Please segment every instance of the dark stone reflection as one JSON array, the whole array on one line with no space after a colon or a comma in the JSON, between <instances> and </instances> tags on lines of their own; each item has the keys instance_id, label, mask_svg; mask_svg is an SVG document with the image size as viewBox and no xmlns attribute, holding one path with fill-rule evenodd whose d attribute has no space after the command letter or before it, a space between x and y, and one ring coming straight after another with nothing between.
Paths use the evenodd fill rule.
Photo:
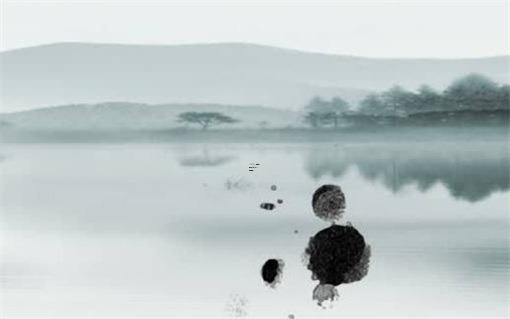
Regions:
<instances>
[{"instance_id":1,"label":"dark stone reflection","mask_svg":"<svg viewBox=\"0 0 510 319\"><path fill-rule=\"evenodd\" d=\"M315 179L327 176L340 177L351 167L356 167L362 176L367 180L380 182L386 187L394 192L398 192L408 185L415 184L421 192L425 192L438 183L443 184L454 198L475 202L483 199L495 192L508 190L510 186L510 159L508 146L502 143L474 146L468 145L464 147L453 144L426 145L422 147L412 146L365 145L353 147L313 148L306 158L305 170Z\"/></svg>"}]
</instances>

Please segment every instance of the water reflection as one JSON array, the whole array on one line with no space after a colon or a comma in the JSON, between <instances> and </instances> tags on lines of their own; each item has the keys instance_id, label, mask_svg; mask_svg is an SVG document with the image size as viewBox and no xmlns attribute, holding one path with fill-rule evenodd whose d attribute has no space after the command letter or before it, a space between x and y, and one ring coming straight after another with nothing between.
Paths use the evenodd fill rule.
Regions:
<instances>
[{"instance_id":1,"label":"water reflection","mask_svg":"<svg viewBox=\"0 0 510 319\"><path fill-rule=\"evenodd\" d=\"M418 184L426 175L426 167L413 167L413 163L432 163L431 180L450 180L436 172L457 170L457 182L464 175L470 181L477 178L468 168L475 168L485 174L491 189L508 188L508 183L499 182L508 157L503 150L490 146L465 148L437 147L421 150L399 147L345 146L332 149L315 145L209 145L210 157L236 156L238 160L222 166L183 168L177 160L203 154L203 145L66 145L5 145L7 161L2 164L2 197L0 229L3 241L0 275L5 317L75 317L85 313L92 317L115 316L121 318L135 314L168 318L195 317L225 317L225 297L236 293L226 306L230 315L247 313L254 318L268 316L267 309L281 309L280 318L292 313L298 318L335 317L411 317L425 313L433 317L457 316L508 317L509 273L508 200L503 196L492 196L479 205L467 205L449 196L427 206L413 193L392 198L376 212L372 208L388 193L364 179L356 183L357 174L344 173L350 169L362 169L380 183L395 165L397 172ZM369 273L360 283L340 287L341 302L326 314L311 301L314 283L310 278L311 272L299 260L309 239L326 225L313 215L310 192L323 183L313 183L302 166L305 159L309 169L332 182L330 174L346 174L340 183L353 201L346 214L373 248ZM274 256L286 261L284 281L277 291L268 291L258 276L262 262ZM259 201L281 198L285 201L274 214L258 209ZM262 170L248 172L247 163L260 160ZM473 187L486 186L481 177ZM365 195L370 195L370 201L358 200ZM269 190L272 183L278 186L276 191ZM243 181L252 185L244 191ZM144 302L133 304L133 297ZM199 303L197 307L189 307L190 303Z\"/></svg>"},{"instance_id":2,"label":"water reflection","mask_svg":"<svg viewBox=\"0 0 510 319\"><path fill-rule=\"evenodd\" d=\"M319 179L326 176L340 177L346 173L349 168L356 167L362 177L368 180L380 182L386 187L396 193L402 190L405 186L415 184L420 191L425 192L439 182L446 187L454 198L475 202L483 199L495 192L508 190L510 186L510 160L507 145L496 145L481 145L465 147L458 147L454 145L429 145L423 148L403 146L395 147L367 145L352 147L323 147L313 148L309 153L306 159L305 168L309 175L315 179Z\"/></svg>"},{"instance_id":3,"label":"water reflection","mask_svg":"<svg viewBox=\"0 0 510 319\"><path fill-rule=\"evenodd\" d=\"M208 149L204 148L201 153L202 154L182 157L179 159L179 163L181 166L196 167L208 167L221 166L230 162L236 158L233 156L215 155L211 155Z\"/></svg>"}]
</instances>

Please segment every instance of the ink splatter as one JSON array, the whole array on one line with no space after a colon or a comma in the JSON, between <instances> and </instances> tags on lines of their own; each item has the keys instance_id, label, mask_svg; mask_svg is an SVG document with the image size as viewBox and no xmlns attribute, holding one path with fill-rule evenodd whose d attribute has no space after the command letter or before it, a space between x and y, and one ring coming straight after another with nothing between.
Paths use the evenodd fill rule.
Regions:
<instances>
[{"instance_id":1,"label":"ink splatter","mask_svg":"<svg viewBox=\"0 0 510 319\"><path fill-rule=\"evenodd\" d=\"M295 316L293 314L289 314L288 317L288 319L295 319Z\"/></svg>"},{"instance_id":2,"label":"ink splatter","mask_svg":"<svg viewBox=\"0 0 510 319\"><path fill-rule=\"evenodd\" d=\"M319 281L321 285L329 284L335 286L348 282L346 276L362 259L365 248L365 242L363 237L353 226L347 226L333 225L322 230L311 238L305 252L309 257L307 268L312 271L312 278Z\"/></svg>"},{"instance_id":3,"label":"ink splatter","mask_svg":"<svg viewBox=\"0 0 510 319\"><path fill-rule=\"evenodd\" d=\"M335 185L323 185L316 190L313 195L312 200L312 204L313 210L316 216L320 218L329 222L334 222L341 218L343 214L345 207L345 198L344 194L339 186Z\"/></svg>"},{"instance_id":4,"label":"ink splatter","mask_svg":"<svg viewBox=\"0 0 510 319\"><path fill-rule=\"evenodd\" d=\"M321 230L311 238L302 256L303 263L312 273L312 279L320 281L313 291L313 299L322 307L325 302L333 302L339 297L337 286L361 280L367 275L371 253L371 247L365 243L364 237L348 221L345 226L335 224L337 220L341 218L345 209L345 196L340 187L336 185L323 185L314 192L312 199L312 207L316 216L334 224ZM280 281L283 265L283 261L275 259L268 259L261 268L261 275L264 282L274 288ZM263 203L259 206L264 209L272 210L276 207L273 203ZM282 204L283 200L278 198L277 203ZM294 318L294 314L289 314L287 318ZM276 191L276 186L272 184L271 189ZM298 234L298 230L294 229L294 234Z\"/></svg>"},{"instance_id":5,"label":"ink splatter","mask_svg":"<svg viewBox=\"0 0 510 319\"><path fill-rule=\"evenodd\" d=\"M313 300L317 300L319 306L323 306L323 303L327 301L333 302L334 301L338 298L338 292L335 286L330 284L319 284L314 288L313 293Z\"/></svg>"},{"instance_id":6,"label":"ink splatter","mask_svg":"<svg viewBox=\"0 0 510 319\"><path fill-rule=\"evenodd\" d=\"M275 204L271 203L261 203L260 206L260 208L267 210L273 210L275 208Z\"/></svg>"},{"instance_id":7,"label":"ink splatter","mask_svg":"<svg viewBox=\"0 0 510 319\"><path fill-rule=\"evenodd\" d=\"M225 309L231 316L236 318L243 317L247 315L247 311L246 310L248 303L247 299L241 296L236 294L231 294L230 299L227 304Z\"/></svg>"},{"instance_id":8,"label":"ink splatter","mask_svg":"<svg viewBox=\"0 0 510 319\"><path fill-rule=\"evenodd\" d=\"M261 272L262 279L267 283L270 287L275 288L277 284L281 281L281 277L284 265L284 261L277 259L268 259L262 267Z\"/></svg>"},{"instance_id":9,"label":"ink splatter","mask_svg":"<svg viewBox=\"0 0 510 319\"><path fill-rule=\"evenodd\" d=\"M246 190L252 187L251 183L246 181L242 178L237 179L229 178L225 181L224 185L227 190L245 191Z\"/></svg>"}]
</instances>

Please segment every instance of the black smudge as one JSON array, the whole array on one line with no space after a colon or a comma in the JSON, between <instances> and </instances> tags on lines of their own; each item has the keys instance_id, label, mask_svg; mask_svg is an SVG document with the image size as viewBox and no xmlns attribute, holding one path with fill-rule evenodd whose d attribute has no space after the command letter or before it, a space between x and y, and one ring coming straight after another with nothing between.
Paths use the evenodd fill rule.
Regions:
<instances>
[{"instance_id":1,"label":"black smudge","mask_svg":"<svg viewBox=\"0 0 510 319\"><path fill-rule=\"evenodd\" d=\"M363 237L354 227L350 226L333 225L322 230L311 238L305 252L309 257L307 268L312 271L313 278L319 280L321 284L328 284L336 286L347 281L345 276L360 262L366 245Z\"/></svg>"},{"instance_id":2,"label":"black smudge","mask_svg":"<svg viewBox=\"0 0 510 319\"><path fill-rule=\"evenodd\" d=\"M271 203L267 203L265 202L260 204L260 208L267 210L273 210L275 208L275 204Z\"/></svg>"},{"instance_id":3,"label":"black smudge","mask_svg":"<svg viewBox=\"0 0 510 319\"><path fill-rule=\"evenodd\" d=\"M336 185L323 185L314 192L312 199L312 204L313 210L316 216L326 221L333 222L341 218L345 208L345 196L340 187Z\"/></svg>"}]
</instances>

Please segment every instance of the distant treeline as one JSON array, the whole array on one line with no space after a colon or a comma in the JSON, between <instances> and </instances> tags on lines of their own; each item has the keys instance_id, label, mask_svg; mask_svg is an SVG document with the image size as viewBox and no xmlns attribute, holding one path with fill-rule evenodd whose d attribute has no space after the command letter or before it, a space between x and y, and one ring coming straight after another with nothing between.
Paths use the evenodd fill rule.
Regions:
<instances>
[{"instance_id":1,"label":"distant treeline","mask_svg":"<svg viewBox=\"0 0 510 319\"><path fill-rule=\"evenodd\" d=\"M378 124L423 124L427 122L451 123L487 120L500 123L507 123L510 109L510 85L500 85L482 75L476 74L471 74L456 80L443 91L439 92L426 85L421 86L416 92L406 90L399 86L395 86L384 92L370 94L361 101L357 109L353 110L347 102L338 96L328 101L316 96L305 107L306 112L305 121L314 128L328 126L338 127L345 124L365 125Z\"/></svg>"},{"instance_id":2,"label":"distant treeline","mask_svg":"<svg viewBox=\"0 0 510 319\"><path fill-rule=\"evenodd\" d=\"M273 130L302 130L312 133L306 126L316 129L328 128L358 131L367 131L380 128L426 126L472 126L491 127L496 126L510 128L510 86L499 84L482 75L471 74L453 81L444 91L437 91L425 85L414 91L408 91L397 85L386 91L369 94L356 105L351 105L341 97L334 97L328 100L318 97L311 98L302 111L278 110L265 107L209 104L166 104L152 105L140 103L114 102L87 104L65 105L12 113L0 114L0 134L18 134L14 131L101 131L114 130L118 131L139 130L180 130L189 132L196 128L206 131L216 128L238 130L246 129Z\"/></svg>"}]
</instances>

